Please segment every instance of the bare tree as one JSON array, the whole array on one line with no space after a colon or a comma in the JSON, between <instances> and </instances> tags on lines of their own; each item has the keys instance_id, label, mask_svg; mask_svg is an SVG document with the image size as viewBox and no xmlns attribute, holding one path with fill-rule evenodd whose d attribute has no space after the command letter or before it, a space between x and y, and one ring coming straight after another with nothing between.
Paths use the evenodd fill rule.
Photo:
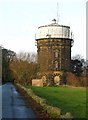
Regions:
<instances>
[{"instance_id":1,"label":"bare tree","mask_svg":"<svg viewBox=\"0 0 88 120\"><path fill-rule=\"evenodd\" d=\"M35 53L22 52L21 52L17 54L17 59L19 60L28 61L29 63L34 62L32 63L37 63L37 54Z\"/></svg>"},{"instance_id":2,"label":"bare tree","mask_svg":"<svg viewBox=\"0 0 88 120\"><path fill-rule=\"evenodd\" d=\"M28 53L24 52L26 53L20 52L22 53L17 54L17 56L15 60L10 63L10 67L13 72L14 77L17 83L18 82L19 82L23 84L31 84L31 80L34 78L36 78L37 72L37 57L36 59L37 55L36 54Z\"/></svg>"}]
</instances>

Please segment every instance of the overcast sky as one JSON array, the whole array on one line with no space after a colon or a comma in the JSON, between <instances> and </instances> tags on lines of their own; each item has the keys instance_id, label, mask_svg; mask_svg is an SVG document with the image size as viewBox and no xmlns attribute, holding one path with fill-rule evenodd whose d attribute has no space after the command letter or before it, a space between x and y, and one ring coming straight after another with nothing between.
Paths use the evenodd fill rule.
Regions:
<instances>
[{"instance_id":1,"label":"overcast sky","mask_svg":"<svg viewBox=\"0 0 88 120\"><path fill-rule=\"evenodd\" d=\"M57 19L57 1L58 3L58 8L59 20L59 24L68 25L71 27L71 31L73 32L74 36L74 45L72 48L72 56L79 54L85 58L86 56L86 0L0 0L0 45L8 49L10 49L18 53L20 51L33 52L37 52L37 49L35 45L35 33L37 32L37 28L42 25L49 24L53 23L52 22L52 19Z\"/></svg>"}]
</instances>

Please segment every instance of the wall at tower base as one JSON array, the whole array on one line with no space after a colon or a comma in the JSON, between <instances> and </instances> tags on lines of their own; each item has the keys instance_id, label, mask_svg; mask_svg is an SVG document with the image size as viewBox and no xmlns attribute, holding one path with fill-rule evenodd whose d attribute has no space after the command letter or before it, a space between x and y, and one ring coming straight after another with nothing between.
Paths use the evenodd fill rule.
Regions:
<instances>
[{"instance_id":1,"label":"wall at tower base","mask_svg":"<svg viewBox=\"0 0 88 120\"><path fill-rule=\"evenodd\" d=\"M43 86L43 80L41 79L33 79L32 82L32 86Z\"/></svg>"}]
</instances>

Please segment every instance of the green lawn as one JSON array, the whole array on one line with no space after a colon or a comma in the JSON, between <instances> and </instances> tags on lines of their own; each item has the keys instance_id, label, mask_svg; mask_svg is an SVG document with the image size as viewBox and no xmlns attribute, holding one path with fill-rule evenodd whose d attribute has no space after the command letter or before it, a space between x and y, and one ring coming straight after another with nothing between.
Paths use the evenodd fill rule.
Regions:
<instances>
[{"instance_id":1,"label":"green lawn","mask_svg":"<svg viewBox=\"0 0 88 120\"><path fill-rule=\"evenodd\" d=\"M31 88L34 92L36 94L41 97L46 99L49 105L55 106L61 108L63 114L67 112L71 112L74 117L77 118L85 118L86 114L86 89L80 88L75 88L59 87L31 87Z\"/></svg>"}]
</instances>

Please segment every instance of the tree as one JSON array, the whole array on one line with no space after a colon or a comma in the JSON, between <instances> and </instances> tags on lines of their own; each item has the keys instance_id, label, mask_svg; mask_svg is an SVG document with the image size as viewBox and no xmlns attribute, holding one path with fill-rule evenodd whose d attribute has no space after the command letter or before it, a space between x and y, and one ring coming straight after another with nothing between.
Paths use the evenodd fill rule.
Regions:
<instances>
[{"instance_id":1,"label":"tree","mask_svg":"<svg viewBox=\"0 0 88 120\"><path fill-rule=\"evenodd\" d=\"M71 59L71 72L78 76L80 76L83 71L83 66L85 61L84 60L80 55L76 55L75 58L74 56L72 61Z\"/></svg>"},{"instance_id":2,"label":"tree","mask_svg":"<svg viewBox=\"0 0 88 120\"><path fill-rule=\"evenodd\" d=\"M35 60L37 60L36 56L37 58L36 54L32 53L34 54L30 53L28 53L24 52L26 53L20 52L22 53L17 54L15 59L13 60L15 61L10 62L10 69L12 70L13 74L14 77L16 82L18 82L22 84L31 84L31 80L34 78L36 78L37 72L37 61Z\"/></svg>"},{"instance_id":3,"label":"tree","mask_svg":"<svg viewBox=\"0 0 88 120\"><path fill-rule=\"evenodd\" d=\"M7 81L12 81L13 78L12 77L11 71L9 67L10 62L14 59L15 55L16 55L15 52L12 51L4 48L2 48L2 83L9 82Z\"/></svg>"}]
</instances>

